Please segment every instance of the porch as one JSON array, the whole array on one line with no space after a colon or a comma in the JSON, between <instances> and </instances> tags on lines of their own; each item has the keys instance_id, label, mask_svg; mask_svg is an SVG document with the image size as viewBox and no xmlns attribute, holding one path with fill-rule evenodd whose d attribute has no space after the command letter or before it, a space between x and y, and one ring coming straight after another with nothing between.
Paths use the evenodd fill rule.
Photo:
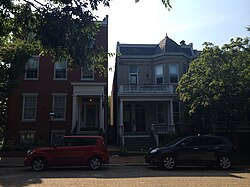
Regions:
<instances>
[{"instance_id":1,"label":"porch","mask_svg":"<svg viewBox=\"0 0 250 187\"><path fill-rule=\"evenodd\" d=\"M88 83L72 83L73 87L73 93L72 116L72 127L71 132L74 134L85 134L92 135L90 134L96 135L101 133L105 133L105 100L106 96L104 92L104 88L105 84L101 83L97 84L97 83L92 84Z\"/></svg>"},{"instance_id":2,"label":"porch","mask_svg":"<svg viewBox=\"0 0 250 187\"><path fill-rule=\"evenodd\" d=\"M132 142L129 140L133 139L133 141L137 142L146 137L151 137L147 139L153 138L157 146L158 139L156 137L160 134L174 134L175 132L174 117L179 114L179 102L174 102L172 98L162 97L156 98L147 98L143 97L139 98L131 98L127 97L125 98L120 98L119 109L119 126L118 131L119 137L119 141L122 146L128 146L128 142ZM145 139L145 142L141 141L141 144L148 142Z\"/></svg>"}]
</instances>

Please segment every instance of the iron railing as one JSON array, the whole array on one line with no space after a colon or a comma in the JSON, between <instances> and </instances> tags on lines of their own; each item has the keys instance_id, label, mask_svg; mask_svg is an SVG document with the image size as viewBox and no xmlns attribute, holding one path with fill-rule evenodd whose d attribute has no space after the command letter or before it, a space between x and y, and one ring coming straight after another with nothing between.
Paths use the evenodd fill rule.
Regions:
<instances>
[{"instance_id":1,"label":"iron railing","mask_svg":"<svg viewBox=\"0 0 250 187\"><path fill-rule=\"evenodd\" d=\"M161 93L174 94L174 86L170 84L162 84L158 85L154 84L139 84L135 85L127 84L121 84L119 87L119 92L120 94L129 93Z\"/></svg>"}]
</instances>

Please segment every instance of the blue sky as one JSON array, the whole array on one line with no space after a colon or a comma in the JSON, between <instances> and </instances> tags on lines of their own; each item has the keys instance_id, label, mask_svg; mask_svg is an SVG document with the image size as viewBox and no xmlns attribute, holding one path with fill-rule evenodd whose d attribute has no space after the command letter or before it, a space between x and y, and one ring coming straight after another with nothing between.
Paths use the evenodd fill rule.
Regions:
<instances>
[{"instance_id":1,"label":"blue sky","mask_svg":"<svg viewBox=\"0 0 250 187\"><path fill-rule=\"evenodd\" d=\"M103 19L105 15L109 15L109 52L115 52L117 42L124 43L158 44L166 35L178 43L182 40L185 40L187 44L192 42L195 49L201 50L203 42L210 42L220 46L225 43L229 43L230 38L250 36L245 27L250 25L250 0L170 0L171 4L173 8L168 12L159 0L140 0L140 2L135 4L134 0L113 0L110 4L110 8L106 8L100 7L99 11L95 14L99 16L99 19ZM109 91L110 93L113 77L113 72L109 72ZM114 66L114 58L110 58L109 63L110 68Z\"/></svg>"}]
</instances>

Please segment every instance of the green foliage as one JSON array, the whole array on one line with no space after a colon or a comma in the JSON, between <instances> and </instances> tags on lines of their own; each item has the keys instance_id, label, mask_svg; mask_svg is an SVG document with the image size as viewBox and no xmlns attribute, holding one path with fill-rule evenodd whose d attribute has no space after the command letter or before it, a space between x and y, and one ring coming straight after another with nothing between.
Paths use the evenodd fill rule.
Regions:
<instances>
[{"instance_id":1,"label":"green foliage","mask_svg":"<svg viewBox=\"0 0 250 187\"><path fill-rule=\"evenodd\" d=\"M7 123L7 103L12 90L15 86L17 83L18 77L23 73L24 69L24 65L27 60L31 57L31 54L38 54L40 50L41 52L41 47L39 42L28 42L24 40L16 39L15 41L7 42L3 42L0 49L0 75L1 73L0 80L0 143L3 139L3 133Z\"/></svg>"},{"instance_id":2,"label":"green foliage","mask_svg":"<svg viewBox=\"0 0 250 187\"><path fill-rule=\"evenodd\" d=\"M48 53L56 59L63 58L67 58L71 65L82 65L86 62L92 63L91 60L96 60L100 63L107 60L107 54L101 59L99 58L94 58L96 53L106 53L108 52L102 50L98 47L93 45L95 41L95 37L99 26L96 21L96 17L92 14L91 10L97 10L98 4L104 4L105 6L109 6L109 0L49 0L45 1L27 0L21 1L5 0L0 2L0 42L11 35L12 38L24 40L28 41L31 40L39 41L44 50L43 53Z\"/></svg>"},{"instance_id":3,"label":"green foliage","mask_svg":"<svg viewBox=\"0 0 250 187\"><path fill-rule=\"evenodd\" d=\"M199 57L190 64L189 70L181 79L177 89L180 98L187 106L187 110L190 115L203 110L209 111L218 110L226 114L227 118L226 120L230 120L235 116L248 113L250 109L250 41L248 37L244 39L240 38L232 39L230 43L226 44L221 47L215 46L211 43L204 43L205 47Z\"/></svg>"},{"instance_id":4,"label":"green foliage","mask_svg":"<svg viewBox=\"0 0 250 187\"><path fill-rule=\"evenodd\" d=\"M25 62L33 55L43 55L48 54L57 60L66 59L72 67L85 65L83 64L88 62L88 66L96 70L103 74L107 73L106 69L107 65L102 62L107 62L108 54L101 46L94 46L95 38L98 31L99 27L96 17L92 14L91 10L97 10L98 5L102 4L109 7L109 0L46 0L42 1L34 0L0 0L0 74L0 128L4 129L7 123L7 104L9 95L16 84L17 78L23 73ZM0 133L0 143L2 138L2 130Z\"/></svg>"}]
</instances>

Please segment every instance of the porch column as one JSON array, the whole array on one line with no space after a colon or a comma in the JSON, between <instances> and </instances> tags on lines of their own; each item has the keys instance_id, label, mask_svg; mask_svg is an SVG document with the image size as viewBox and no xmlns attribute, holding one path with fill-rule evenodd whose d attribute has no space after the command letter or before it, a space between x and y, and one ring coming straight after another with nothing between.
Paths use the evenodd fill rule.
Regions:
<instances>
[{"instance_id":1,"label":"porch column","mask_svg":"<svg viewBox=\"0 0 250 187\"><path fill-rule=\"evenodd\" d=\"M72 126L71 133L75 133L77 129L76 130L77 126L76 128L77 122L77 96L75 95L73 95L73 99L72 110Z\"/></svg>"},{"instance_id":2,"label":"porch column","mask_svg":"<svg viewBox=\"0 0 250 187\"><path fill-rule=\"evenodd\" d=\"M170 125L174 125L174 121L173 108L173 101L170 101Z\"/></svg>"},{"instance_id":3,"label":"porch column","mask_svg":"<svg viewBox=\"0 0 250 187\"><path fill-rule=\"evenodd\" d=\"M104 130L103 131L103 134L105 132L104 123L104 109L105 105L104 104L104 100L103 95L100 95L100 105L99 110L100 124L100 129Z\"/></svg>"},{"instance_id":4,"label":"porch column","mask_svg":"<svg viewBox=\"0 0 250 187\"><path fill-rule=\"evenodd\" d=\"M119 126L119 134L122 145L123 147L124 145L124 136L123 132L124 134L123 130L124 132L123 116L123 101L121 98L120 101L119 115L120 119L119 117L120 121Z\"/></svg>"}]
</instances>

